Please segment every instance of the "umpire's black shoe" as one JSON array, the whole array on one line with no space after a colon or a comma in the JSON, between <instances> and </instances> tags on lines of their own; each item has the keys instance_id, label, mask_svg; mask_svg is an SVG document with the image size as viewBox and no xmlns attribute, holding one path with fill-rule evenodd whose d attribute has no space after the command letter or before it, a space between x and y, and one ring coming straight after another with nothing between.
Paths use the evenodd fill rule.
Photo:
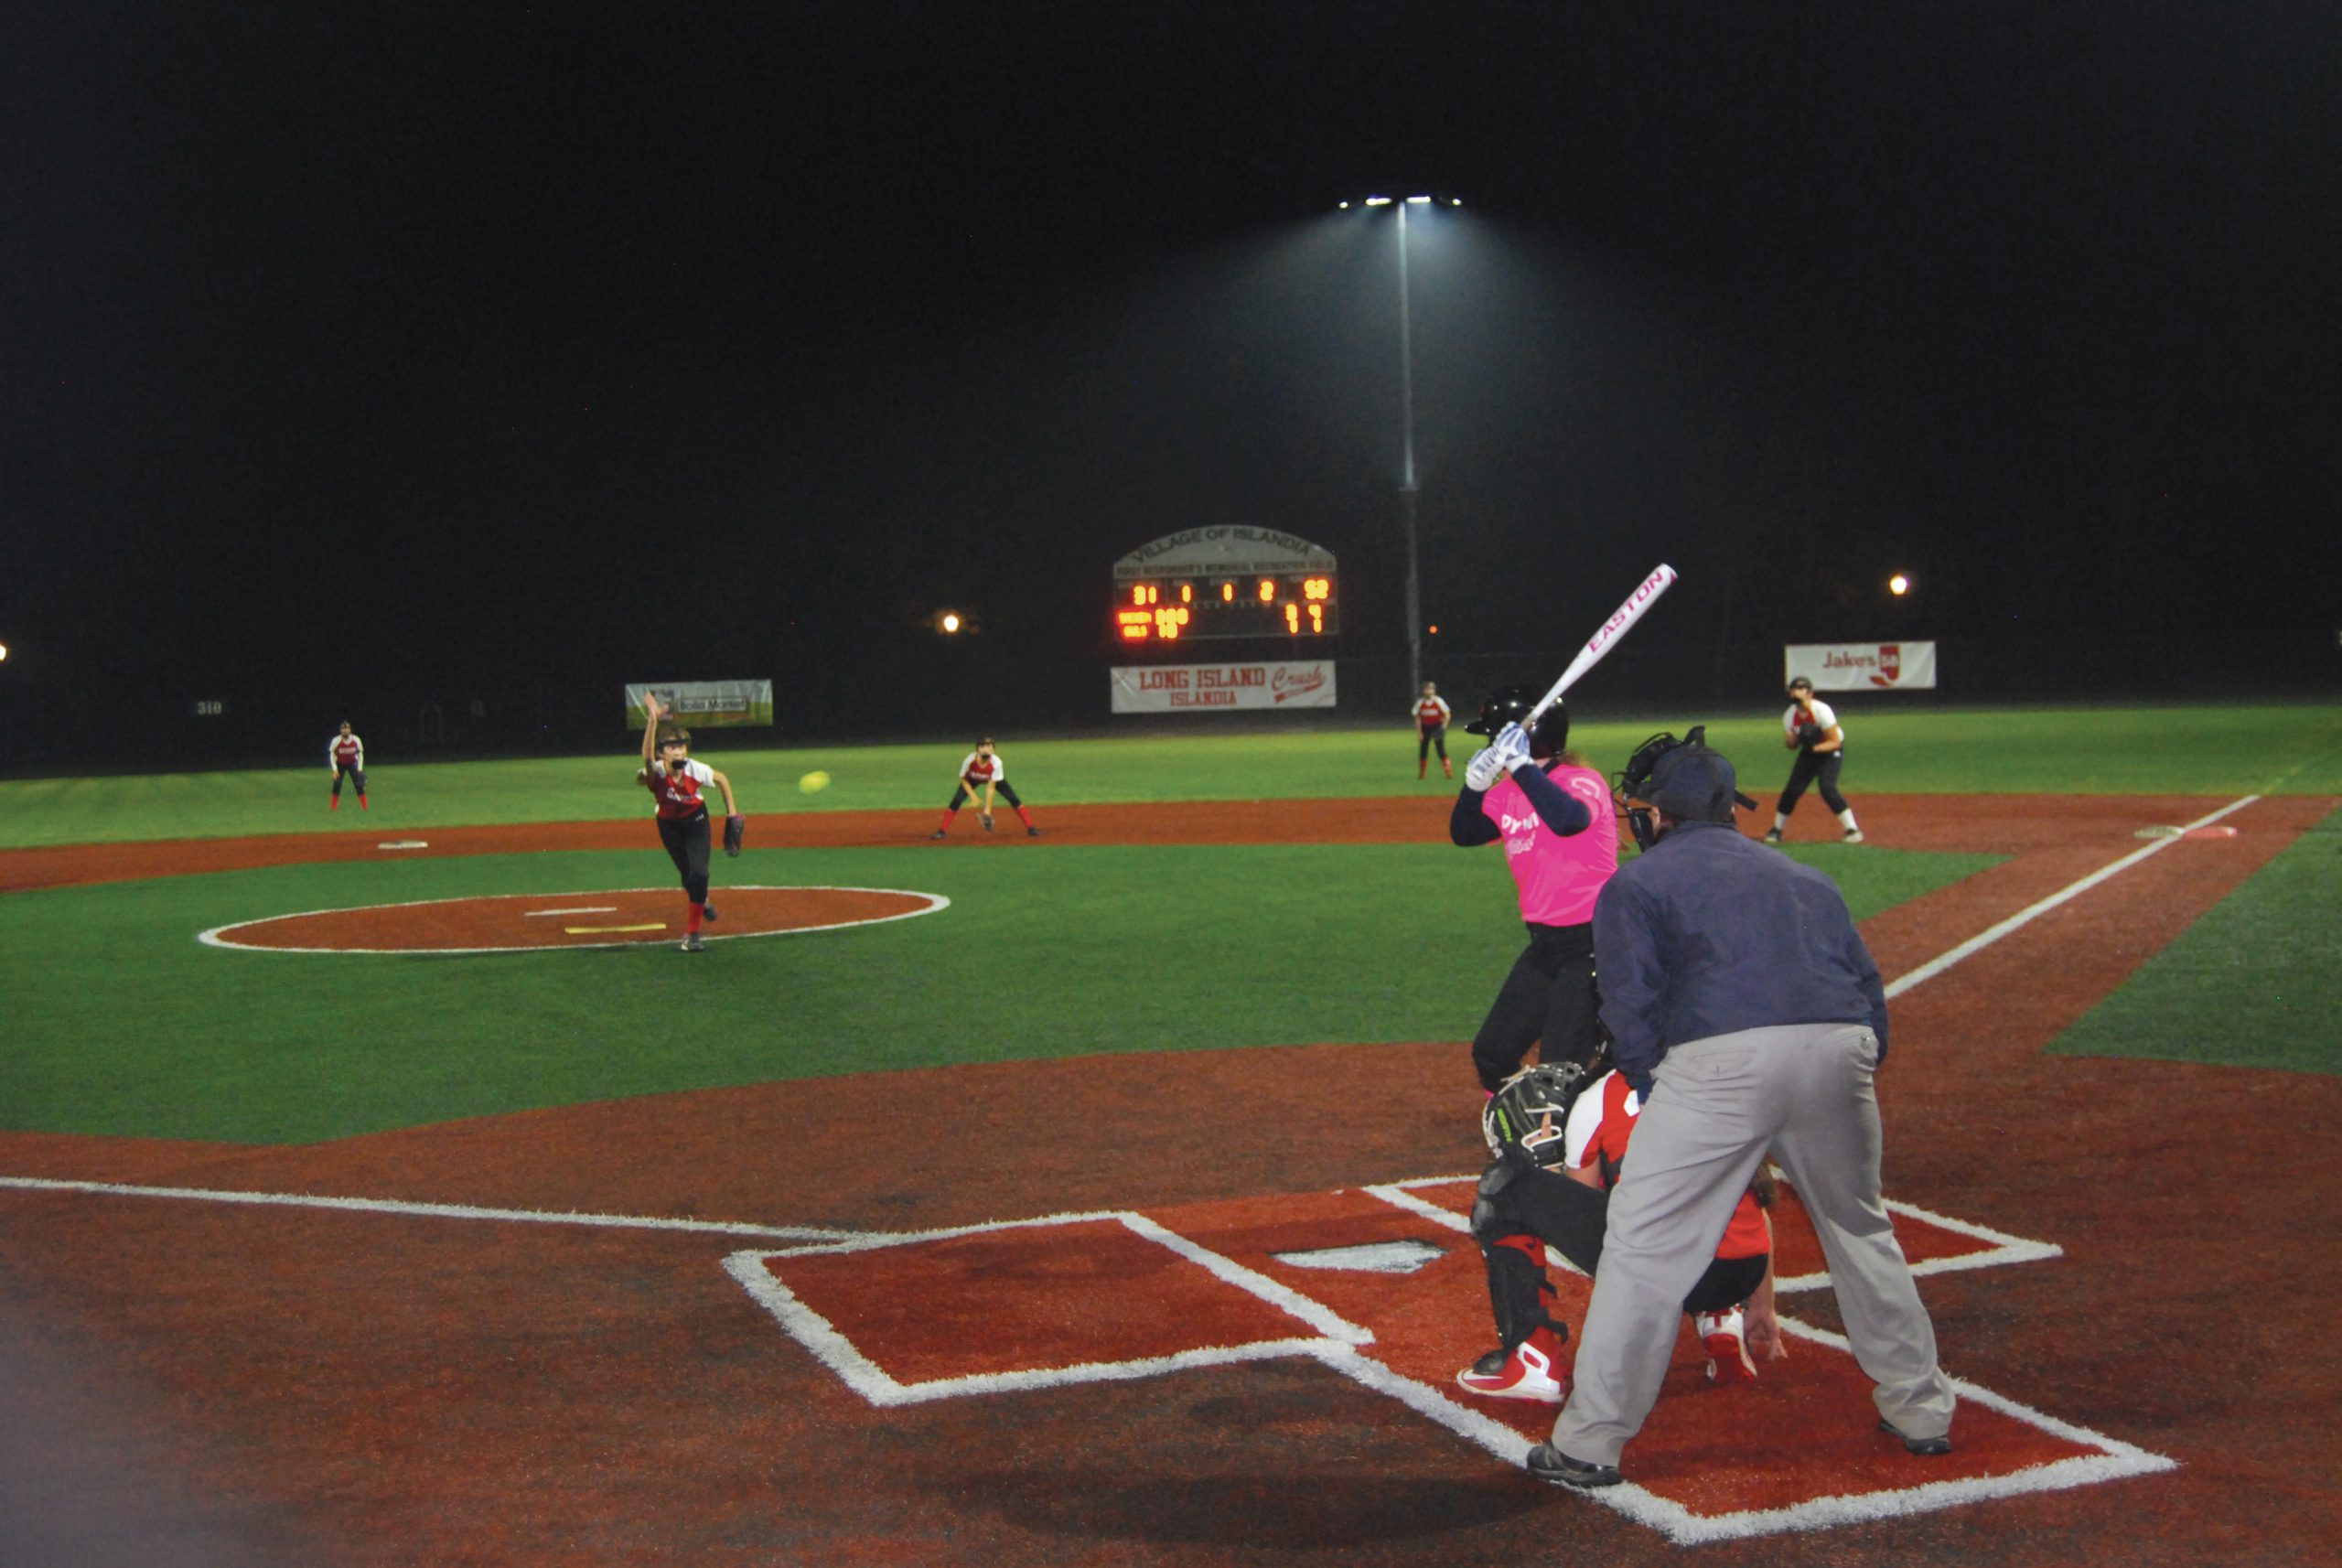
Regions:
<instances>
[{"instance_id":1,"label":"umpire's black shoe","mask_svg":"<svg viewBox=\"0 0 2342 1568\"><path fill-rule=\"evenodd\" d=\"M1620 1484L1624 1477L1617 1466L1579 1461L1561 1452L1550 1443L1542 1443L1531 1449L1525 1466L1531 1475L1549 1483L1584 1489L1603 1487Z\"/></svg>"},{"instance_id":2,"label":"umpire's black shoe","mask_svg":"<svg viewBox=\"0 0 2342 1568\"><path fill-rule=\"evenodd\" d=\"M1881 1419L1877 1430L1899 1439L1910 1455L1920 1456L1939 1456L1950 1454L1953 1450L1953 1444L1948 1434L1930 1437L1914 1437L1905 1434L1886 1420Z\"/></svg>"}]
</instances>

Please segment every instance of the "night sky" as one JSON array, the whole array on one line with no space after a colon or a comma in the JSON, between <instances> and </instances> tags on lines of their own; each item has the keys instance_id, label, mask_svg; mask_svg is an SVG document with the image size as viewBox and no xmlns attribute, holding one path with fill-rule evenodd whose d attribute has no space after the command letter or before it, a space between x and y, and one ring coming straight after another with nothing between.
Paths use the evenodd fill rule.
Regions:
<instances>
[{"instance_id":1,"label":"night sky","mask_svg":"<svg viewBox=\"0 0 2342 1568\"><path fill-rule=\"evenodd\" d=\"M854 2L793 5L19 5L0 27L0 532L5 756L70 709L129 722L216 689L307 736L343 701L391 706L472 685L771 674L833 701L900 680L940 605L973 613L1000 668L1090 666L1102 720L1109 566L1138 542L1198 522L1265 523L1325 542L1343 558L1346 659L1401 651L1396 258L1389 213L1337 212L1341 198L1422 190L1462 197L1411 231L1425 610L1456 653L1569 648L1659 559L1685 574L1653 636L1756 642L1884 635L2126 640L2185 668L2332 683L2342 664L2342 28L2320 4L982 5ZM1922 593L1890 607L1876 585L1900 567Z\"/></svg>"}]
</instances>

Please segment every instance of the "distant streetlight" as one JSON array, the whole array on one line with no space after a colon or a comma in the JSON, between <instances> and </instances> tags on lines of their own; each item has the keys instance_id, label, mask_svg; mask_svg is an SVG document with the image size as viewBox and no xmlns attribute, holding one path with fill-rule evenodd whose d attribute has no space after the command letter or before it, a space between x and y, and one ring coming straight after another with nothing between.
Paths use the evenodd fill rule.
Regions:
<instances>
[{"instance_id":1,"label":"distant streetlight","mask_svg":"<svg viewBox=\"0 0 2342 1568\"><path fill-rule=\"evenodd\" d=\"M1409 287L1408 209L1433 205L1434 197L1416 194L1402 199L1376 195L1365 197L1360 204L1369 209L1396 206L1402 411L1402 474L1399 489L1407 552L1405 602L1409 659L1409 692L1419 691L1422 683L1420 587L1417 495L1413 444L1411 311ZM1447 198L1447 206L1460 207L1460 199ZM1338 207L1347 211L1354 203L1344 199Z\"/></svg>"}]
</instances>

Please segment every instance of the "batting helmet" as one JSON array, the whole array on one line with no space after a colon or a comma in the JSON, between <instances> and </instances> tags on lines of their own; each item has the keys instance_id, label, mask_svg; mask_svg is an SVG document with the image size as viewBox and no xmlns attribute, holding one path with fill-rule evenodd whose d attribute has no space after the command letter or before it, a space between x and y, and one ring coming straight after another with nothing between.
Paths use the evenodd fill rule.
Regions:
<instances>
[{"instance_id":1,"label":"batting helmet","mask_svg":"<svg viewBox=\"0 0 2342 1568\"><path fill-rule=\"evenodd\" d=\"M1479 716L1466 726L1467 734L1491 736L1509 724L1525 724L1541 694L1525 686L1512 685L1493 691L1482 704ZM1556 756L1566 746L1570 723L1565 704L1558 698L1539 718L1530 733L1531 755L1540 757Z\"/></svg>"},{"instance_id":2,"label":"batting helmet","mask_svg":"<svg viewBox=\"0 0 2342 1568\"><path fill-rule=\"evenodd\" d=\"M1566 1150L1565 1128L1571 1108L1587 1080L1583 1068L1575 1063L1546 1063L1522 1070L1507 1080L1483 1108L1482 1131L1492 1156L1501 1156L1509 1149L1517 1149L1541 1167L1561 1164Z\"/></svg>"}]
</instances>

